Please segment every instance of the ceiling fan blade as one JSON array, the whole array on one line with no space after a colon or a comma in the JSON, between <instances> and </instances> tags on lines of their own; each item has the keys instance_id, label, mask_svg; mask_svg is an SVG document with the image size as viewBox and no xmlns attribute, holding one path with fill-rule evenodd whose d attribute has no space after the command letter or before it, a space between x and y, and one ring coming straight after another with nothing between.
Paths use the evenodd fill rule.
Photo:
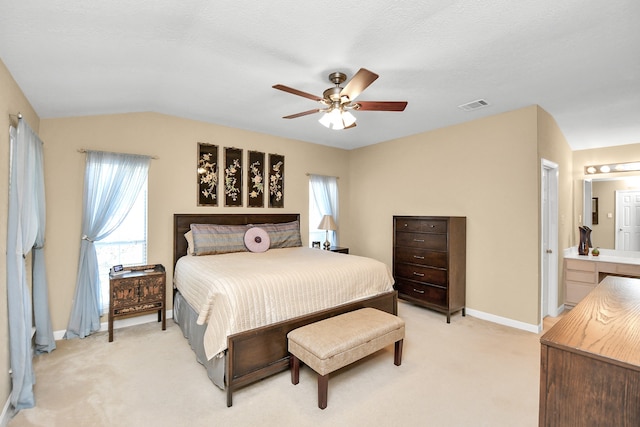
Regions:
<instances>
[{"instance_id":1,"label":"ceiling fan blade","mask_svg":"<svg viewBox=\"0 0 640 427\"><path fill-rule=\"evenodd\" d=\"M285 119L291 119L296 118L307 115L313 114L318 112L322 110L318 109L312 109L314 110L310 110L303 112L298 113L282 117Z\"/></svg>"},{"instance_id":2,"label":"ceiling fan blade","mask_svg":"<svg viewBox=\"0 0 640 427\"><path fill-rule=\"evenodd\" d=\"M353 124L344 128L343 130L350 129L356 127L356 123L354 122Z\"/></svg>"},{"instance_id":3,"label":"ceiling fan blade","mask_svg":"<svg viewBox=\"0 0 640 427\"><path fill-rule=\"evenodd\" d=\"M376 80L380 76L366 69L361 68L352 78L341 92L339 96L346 96L352 101L363 91Z\"/></svg>"},{"instance_id":4,"label":"ceiling fan blade","mask_svg":"<svg viewBox=\"0 0 640 427\"><path fill-rule=\"evenodd\" d=\"M356 109L362 111L404 111L407 105L407 102L395 102L373 101L360 101L356 103L357 105Z\"/></svg>"},{"instance_id":5,"label":"ceiling fan blade","mask_svg":"<svg viewBox=\"0 0 640 427\"><path fill-rule=\"evenodd\" d=\"M277 84L273 86L271 86L275 89L281 90L292 94L300 96L317 101L322 101L322 98L319 97L315 95L308 93L292 88L283 85Z\"/></svg>"}]
</instances>

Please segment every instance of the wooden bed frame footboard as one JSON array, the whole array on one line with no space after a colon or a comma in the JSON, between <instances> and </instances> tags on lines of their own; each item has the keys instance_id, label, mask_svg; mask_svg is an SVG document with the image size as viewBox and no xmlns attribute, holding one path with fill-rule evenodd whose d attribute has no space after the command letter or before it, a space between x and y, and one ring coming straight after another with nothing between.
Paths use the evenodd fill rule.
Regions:
<instances>
[{"instance_id":1,"label":"wooden bed frame footboard","mask_svg":"<svg viewBox=\"0 0 640 427\"><path fill-rule=\"evenodd\" d=\"M232 393L239 388L289 368L289 359L287 333L296 328L330 317L365 307L373 307L397 315L397 291L391 291L376 296L324 310L229 336L226 363L225 383L227 392L227 406L232 406ZM174 269L178 259L187 254L187 244L184 234L190 230L191 223L204 224L213 224L236 225L291 222L301 219L299 214L174 214L174 244L173 257Z\"/></svg>"},{"instance_id":2,"label":"wooden bed frame footboard","mask_svg":"<svg viewBox=\"0 0 640 427\"><path fill-rule=\"evenodd\" d=\"M226 373L227 407L232 406L232 394L234 390L289 368L289 358L287 336L288 332L305 325L347 312L366 307L376 308L397 315L397 291L393 291L373 297L342 305L329 309L232 335L228 337L228 347L226 357Z\"/></svg>"}]
</instances>

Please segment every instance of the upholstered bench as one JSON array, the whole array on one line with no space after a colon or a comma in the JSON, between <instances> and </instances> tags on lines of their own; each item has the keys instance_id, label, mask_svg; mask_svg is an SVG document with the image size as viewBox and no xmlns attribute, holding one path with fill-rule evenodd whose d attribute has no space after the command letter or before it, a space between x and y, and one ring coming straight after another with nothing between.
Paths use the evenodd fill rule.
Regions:
<instances>
[{"instance_id":1,"label":"upholstered bench","mask_svg":"<svg viewBox=\"0 0 640 427\"><path fill-rule=\"evenodd\" d=\"M395 342L394 355L394 364L400 367L402 355L402 347L405 330L405 322L397 316L372 308L363 308L301 327L288 333L288 349L291 354L290 363L292 384L298 384L300 360L318 374L318 405L321 409L325 409L327 405L328 383L329 374L379 350Z\"/></svg>"}]
</instances>

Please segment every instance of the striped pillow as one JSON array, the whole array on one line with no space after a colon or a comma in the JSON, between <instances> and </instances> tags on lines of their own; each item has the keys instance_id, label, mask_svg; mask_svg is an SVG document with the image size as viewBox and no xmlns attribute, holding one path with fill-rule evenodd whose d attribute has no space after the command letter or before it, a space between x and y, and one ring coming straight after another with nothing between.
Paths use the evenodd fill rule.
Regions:
<instances>
[{"instance_id":1,"label":"striped pillow","mask_svg":"<svg viewBox=\"0 0 640 427\"><path fill-rule=\"evenodd\" d=\"M298 220L286 223L266 224L258 225L268 233L271 242L270 249L278 248L301 247L302 245L299 221Z\"/></svg>"},{"instance_id":2,"label":"striped pillow","mask_svg":"<svg viewBox=\"0 0 640 427\"><path fill-rule=\"evenodd\" d=\"M194 246L194 255L221 254L235 252L247 251L244 241L244 235L249 226L243 225L229 225L207 224L190 224Z\"/></svg>"}]
</instances>

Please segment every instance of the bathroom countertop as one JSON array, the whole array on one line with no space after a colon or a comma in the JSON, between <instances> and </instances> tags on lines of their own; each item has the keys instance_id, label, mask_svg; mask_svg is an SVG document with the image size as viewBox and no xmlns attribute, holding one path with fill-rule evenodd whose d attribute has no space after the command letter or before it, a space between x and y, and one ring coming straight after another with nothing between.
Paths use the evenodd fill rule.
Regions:
<instances>
[{"instance_id":1,"label":"bathroom countertop","mask_svg":"<svg viewBox=\"0 0 640 427\"><path fill-rule=\"evenodd\" d=\"M579 255L576 246L565 249L563 254L565 259L574 259L591 261L624 264L640 265L640 252L634 251L621 251L609 249L600 249L599 247L600 254L599 256L587 255Z\"/></svg>"}]
</instances>

